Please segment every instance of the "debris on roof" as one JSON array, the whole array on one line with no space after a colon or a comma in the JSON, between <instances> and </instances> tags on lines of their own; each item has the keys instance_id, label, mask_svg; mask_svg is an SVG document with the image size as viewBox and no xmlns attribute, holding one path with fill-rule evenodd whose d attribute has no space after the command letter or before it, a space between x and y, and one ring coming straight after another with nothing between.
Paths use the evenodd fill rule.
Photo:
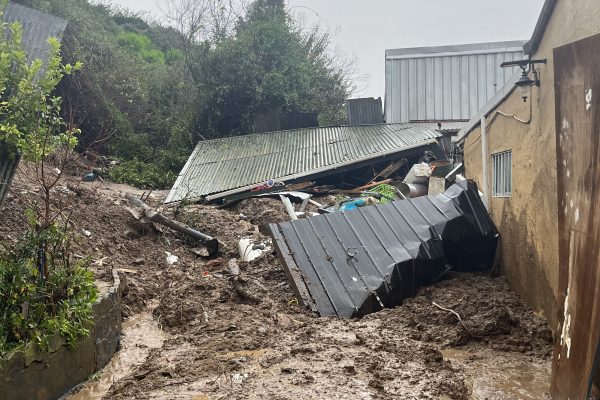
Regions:
<instances>
[{"instance_id":1,"label":"debris on roof","mask_svg":"<svg viewBox=\"0 0 600 400\"><path fill-rule=\"evenodd\" d=\"M297 296L306 306L324 316L355 317L399 305L403 299L414 295L419 287L436 282L447 270L466 271L486 270L492 267L498 242L498 233L482 202L475 184L463 181L455 184L442 194L399 201L318 216L308 219L269 225L274 244Z\"/></svg>"},{"instance_id":2,"label":"debris on roof","mask_svg":"<svg viewBox=\"0 0 600 400\"><path fill-rule=\"evenodd\" d=\"M308 218L316 215L341 211L347 211L356 208L422 196L442 193L457 180L459 172L463 170L462 164L454 165L450 160L434 160L429 163L423 162L415 164L408 170L406 158L388 164L368 183L359 187L348 189L340 189L333 185L315 186L315 182L307 182L288 186L298 190L293 191L272 187L256 192L247 193L237 199L256 197L272 197L280 199L284 209L290 220L294 221L300 218ZM313 196L323 196L327 194L336 195L327 201L320 200L324 205L313 200ZM318 210L307 211L308 204L316 205ZM293 203L301 204L296 208ZM404 178L398 180L399 175ZM395 180L389 177L394 176Z\"/></svg>"},{"instance_id":3,"label":"debris on roof","mask_svg":"<svg viewBox=\"0 0 600 400\"><path fill-rule=\"evenodd\" d=\"M355 173L359 168L372 167L377 169L378 165L407 158L416 163L425 152L439 158L447 158L439 144L444 135L438 130L438 123L405 123L331 127L303 129L233 137L199 142L175 183L165 203L195 201L236 200L236 196L249 197L253 193L286 190L288 185L345 174L355 180L350 187L356 187L361 178ZM321 182L316 186L332 184L330 182ZM374 176L370 175L363 183L369 182Z\"/></svg>"}]
</instances>

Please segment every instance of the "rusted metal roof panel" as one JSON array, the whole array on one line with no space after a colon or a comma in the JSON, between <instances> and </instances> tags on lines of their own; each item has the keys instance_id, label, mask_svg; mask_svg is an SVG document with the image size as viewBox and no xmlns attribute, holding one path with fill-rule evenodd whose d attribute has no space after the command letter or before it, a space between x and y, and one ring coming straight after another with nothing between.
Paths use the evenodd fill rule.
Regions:
<instances>
[{"instance_id":1,"label":"rusted metal roof panel","mask_svg":"<svg viewBox=\"0 0 600 400\"><path fill-rule=\"evenodd\" d=\"M269 225L276 246L299 300L322 316L355 317L382 309L399 305L402 299L413 296L419 286L435 282L448 267L462 271L486 270L492 266L498 241L497 231L480 198L476 186L472 183L463 182L454 185L443 194L417 198L318 216L308 219Z\"/></svg>"},{"instance_id":2,"label":"rusted metal roof panel","mask_svg":"<svg viewBox=\"0 0 600 400\"><path fill-rule=\"evenodd\" d=\"M598 372L597 350L600 344L600 117L600 104L597 97L600 92L600 54L597 50L600 46L600 35L595 35L554 49L553 56L555 69L557 172L559 252L558 291L557 300L559 309L560 323L555 339L552 386L552 397L556 399L592 399L593 380Z\"/></svg>"},{"instance_id":3,"label":"rusted metal roof panel","mask_svg":"<svg viewBox=\"0 0 600 400\"><path fill-rule=\"evenodd\" d=\"M386 50L386 79L385 120L389 123L398 123L415 120L468 120L480 110L504 85L518 68L500 68L501 62L522 59L524 41L485 43L462 45Z\"/></svg>"},{"instance_id":4,"label":"rusted metal roof panel","mask_svg":"<svg viewBox=\"0 0 600 400\"><path fill-rule=\"evenodd\" d=\"M25 6L11 2L7 6L4 11L3 19L8 23L17 22L22 23L23 29L23 33L22 44L27 54L28 59L30 62L36 59L46 60L50 47L48 43L48 38L52 37L61 38L67 26L67 21Z\"/></svg>"},{"instance_id":5,"label":"rusted metal roof panel","mask_svg":"<svg viewBox=\"0 0 600 400\"><path fill-rule=\"evenodd\" d=\"M196 200L211 195L228 192L270 180L285 181L305 177L391 154L398 153L437 142L441 135L435 123L409 123L407 124L388 124L311 128L225 138L200 142L195 149L174 185L166 201L167 203L185 200Z\"/></svg>"}]
</instances>

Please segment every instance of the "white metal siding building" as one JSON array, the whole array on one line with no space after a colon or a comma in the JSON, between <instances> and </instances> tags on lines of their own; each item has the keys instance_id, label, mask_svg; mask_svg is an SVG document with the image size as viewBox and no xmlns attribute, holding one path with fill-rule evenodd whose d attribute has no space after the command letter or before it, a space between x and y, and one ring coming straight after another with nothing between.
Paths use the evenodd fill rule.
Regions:
<instances>
[{"instance_id":1,"label":"white metal siding building","mask_svg":"<svg viewBox=\"0 0 600 400\"><path fill-rule=\"evenodd\" d=\"M415 121L468 120L474 115L500 90L516 71L519 67L507 68L500 68L501 62L523 59L523 46L525 41L501 42L450 46L413 48L386 50L385 122L390 123L399 123Z\"/></svg>"}]
</instances>

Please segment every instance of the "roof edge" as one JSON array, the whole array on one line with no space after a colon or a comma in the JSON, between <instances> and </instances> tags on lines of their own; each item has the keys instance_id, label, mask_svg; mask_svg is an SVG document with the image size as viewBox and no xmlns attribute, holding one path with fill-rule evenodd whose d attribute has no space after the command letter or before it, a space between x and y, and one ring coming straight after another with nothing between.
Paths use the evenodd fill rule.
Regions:
<instances>
[{"instance_id":1,"label":"roof edge","mask_svg":"<svg viewBox=\"0 0 600 400\"><path fill-rule=\"evenodd\" d=\"M232 140L232 138L251 137L266 135L270 135L278 133L284 133L301 131L312 130L318 130L330 128L344 128L363 127L386 126L404 126L404 129L408 129L412 127L411 125L415 125L419 123L410 122L390 123L382 122L384 123L366 124L356 124L334 125L314 127L300 128L276 131L265 132L244 134L240 135L235 135L216 138L212 139L202 140L197 143L196 146L205 143L224 141ZM438 122L437 120L433 122Z\"/></svg>"},{"instance_id":2,"label":"roof edge","mask_svg":"<svg viewBox=\"0 0 600 400\"><path fill-rule=\"evenodd\" d=\"M523 47L525 54L532 55L537 51L543 37L544 33L553 13L557 0L546 0L543 6L538 20L535 27L531 38Z\"/></svg>"},{"instance_id":3,"label":"roof edge","mask_svg":"<svg viewBox=\"0 0 600 400\"><path fill-rule=\"evenodd\" d=\"M386 49L385 53L386 59L398 57L402 58L427 57L427 56L434 57L446 53L456 53L485 52L487 53L492 52L505 51L508 49L522 50L523 46L528 42L525 40L518 40L514 41L489 42L451 45L416 47L390 49Z\"/></svg>"}]
</instances>

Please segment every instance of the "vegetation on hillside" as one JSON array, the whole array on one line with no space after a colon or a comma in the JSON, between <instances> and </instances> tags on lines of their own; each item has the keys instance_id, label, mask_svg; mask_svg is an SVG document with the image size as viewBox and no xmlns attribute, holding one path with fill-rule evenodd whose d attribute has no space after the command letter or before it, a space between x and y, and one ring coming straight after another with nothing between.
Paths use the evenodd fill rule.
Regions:
<instances>
[{"instance_id":1,"label":"vegetation on hillside","mask_svg":"<svg viewBox=\"0 0 600 400\"><path fill-rule=\"evenodd\" d=\"M84 66L81 72L62 82L57 93L64 98L63 116L81 129L80 150L119 158L125 162L111 171L111 179L144 187L169 188L198 140L251 133L255 114L272 111L318 112L320 124L331 125L344 123L343 103L353 89L346 71L330 53L330 36L318 28L305 30L293 19L282 0L257 0L243 8L223 0L178 0L170 2L163 24L127 10L81 0L16 0L21 3L67 19L68 25L64 38L63 54L66 61L81 60Z\"/></svg>"}]
</instances>

